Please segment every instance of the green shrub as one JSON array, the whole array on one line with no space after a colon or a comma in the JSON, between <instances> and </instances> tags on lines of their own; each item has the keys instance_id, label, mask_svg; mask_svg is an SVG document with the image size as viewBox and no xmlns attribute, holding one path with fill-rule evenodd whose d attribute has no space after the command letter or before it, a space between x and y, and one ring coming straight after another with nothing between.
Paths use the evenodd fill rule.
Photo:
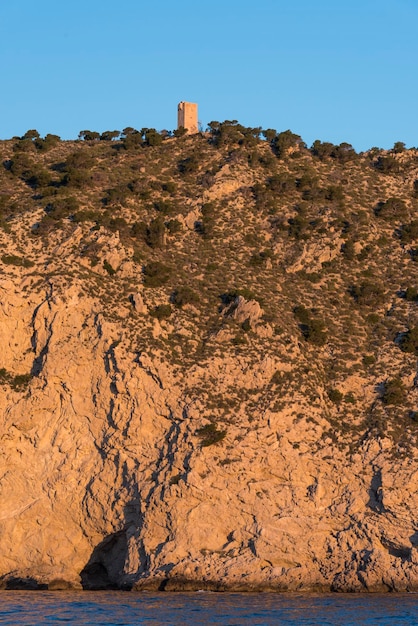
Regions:
<instances>
[{"instance_id":1,"label":"green shrub","mask_svg":"<svg viewBox=\"0 0 418 626\"><path fill-rule=\"evenodd\" d=\"M345 394L343 399L345 403L351 404L355 404L356 401L354 396L353 393L349 392Z\"/></svg>"},{"instance_id":2,"label":"green shrub","mask_svg":"<svg viewBox=\"0 0 418 626\"><path fill-rule=\"evenodd\" d=\"M227 306L231 304L236 300L238 296L242 296L246 300L256 300L261 304L260 300L253 291L245 287L244 288L236 289L225 292L220 297L222 301L223 305Z\"/></svg>"},{"instance_id":3,"label":"green shrub","mask_svg":"<svg viewBox=\"0 0 418 626\"><path fill-rule=\"evenodd\" d=\"M51 134L47 134L44 139L40 138L41 137L35 138L34 142L36 149L42 152L46 152L48 151L60 143L61 139L58 135Z\"/></svg>"},{"instance_id":4,"label":"green shrub","mask_svg":"<svg viewBox=\"0 0 418 626\"><path fill-rule=\"evenodd\" d=\"M32 226L31 233L36 236L47 236L53 230L57 228L57 221L53 220L50 216L46 214L35 224Z\"/></svg>"},{"instance_id":5,"label":"green shrub","mask_svg":"<svg viewBox=\"0 0 418 626\"><path fill-rule=\"evenodd\" d=\"M78 189L87 188L92 184L92 173L91 171L95 164L96 160L84 149L73 152L67 159L65 166L65 174L62 180L62 184Z\"/></svg>"},{"instance_id":6,"label":"green shrub","mask_svg":"<svg viewBox=\"0 0 418 626\"><path fill-rule=\"evenodd\" d=\"M293 237L297 240L304 240L309 239L312 233L311 225L309 221L302 211L294 217L288 220L288 232L289 236Z\"/></svg>"},{"instance_id":7,"label":"green shrub","mask_svg":"<svg viewBox=\"0 0 418 626\"><path fill-rule=\"evenodd\" d=\"M284 173L276 174L269 177L266 182L266 187L270 192L274 192L282 194L289 191L295 189L296 183L294 178L290 174Z\"/></svg>"},{"instance_id":8,"label":"green shrub","mask_svg":"<svg viewBox=\"0 0 418 626\"><path fill-rule=\"evenodd\" d=\"M156 306L150 313L151 316L161 321L162 320L168 319L172 314L172 307L168 304L163 304Z\"/></svg>"},{"instance_id":9,"label":"green shrub","mask_svg":"<svg viewBox=\"0 0 418 626\"><path fill-rule=\"evenodd\" d=\"M327 340L327 335L325 331L325 325L323 321L316 319L311 319L306 329L302 329L302 332L306 340L313 344L317 346L322 346L326 344Z\"/></svg>"},{"instance_id":10,"label":"green shrub","mask_svg":"<svg viewBox=\"0 0 418 626\"><path fill-rule=\"evenodd\" d=\"M376 170L377 169L383 173L388 174L396 174L400 169L400 165L397 159L391 155L386 156L379 156L375 163Z\"/></svg>"},{"instance_id":11,"label":"green shrub","mask_svg":"<svg viewBox=\"0 0 418 626\"><path fill-rule=\"evenodd\" d=\"M355 259L356 255L354 242L352 239L348 239L341 247L341 251L345 258L350 261L351 260Z\"/></svg>"},{"instance_id":12,"label":"green shrub","mask_svg":"<svg viewBox=\"0 0 418 626\"><path fill-rule=\"evenodd\" d=\"M324 322L316 318L313 318L310 312L302 305L297 305L293 311L296 318L299 322L300 329L305 339L311 343L318 346L323 346L327 341L327 336L325 330L325 326Z\"/></svg>"},{"instance_id":13,"label":"green shrub","mask_svg":"<svg viewBox=\"0 0 418 626\"><path fill-rule=\"evenodd\" d=\"M408 214L408 209L403 199L392 197L387 200L383 202L379 202L375 209L376 216L385 220L389 221L394 219L399 220L404 219Z\"/></svg>"},{"instance_id":14,"label":"green shrub","mask_svg":"<svg viewBox=\"0 0 418 626\"><path fill-rule=\"evenodd\" d=\"M160 213L165 216L167 216L171 215L176 212L176 208L175 204L171 201L167 200L158 200L154 202L154 209Z\"/></svg>"},{"instance_id":15,"label":"green shrub","mask_svg":"<svg viewBox=\"0 0 418 626\"><path fill-rule=\"evenodd\" d=\"M114 188L108 189L106 195L102 201L106 206L119 205L125 206L128 197L130 196L131 192L129 188L126 184L121 184Z\"/></svg>"},{"instance_id":16,"label":"green shrub","mask_svg":"<svg viewBox=\"0 0 418 626\"><path fill-rule=\"evenodd\" d=\"M242 330L247 333L248 332L251 330L251 323L250 318L248 318L242 322L241 327Z\"/></svg>"},{"instance_id":17,"label":"green shrub","mask_svg":"<svg viewBox=\"0 0 418 626\"><path fill-rule=\"evenodd\" d=\"M272 259L274 255L271 249L266 249L252 255L250 258L250 265L254 267L261 267L265 265L268 259Z\"/></svg>"},{"instance_id":18,"label":"green shrub","mask_svg":"<svg viewBox=\"0 0 418 626\"><path fill-rule=\"evenodd\" d=\"M373 355L364 355L362 360L365 367L368 367L376 363L376 357Z\"/></svg>"},{"instance_id":19,"label":"green shrub","mask_svg":"<svg viewBox=\"0 0 418 626\"><path fill-rule=\"evenodd\" d=\"M363 282L350 288L350 292L353 297L360 305L373 306L380 305L384 301L385 293L385 289L381 283L377 281L363 281Z\"/></svg>"},{"instance_id":20,"label":"green shrub","mask_svg":"<svg viewBox=\"0 0 418 626\"><path fill-rule=\"evenodd\" d=\"M293 375L292 371L288 371L276 370L276 371L273 375L270 380L270 384L278 387L282 387L290 383L291 383L292 379L293 379Z\"/></svg>"},{"instance_id":21,"label":"green shrub","mask_svg":"<svg viewBox=\"0 0 418 626\"><path fill-rule=\"evenodd\" d=\"M148 228L147 224L143 221L139 221L141 222L136 222L132 225L131 229L131 233L132 237L139 239L146 240L148 232Z\"/></svg>"},{"instance_id":22,"label":"green shrub","mask_svg":"<svg viewBox=\"0 0 418 626\"><path fill-rule=\"evenodd\" d=\"M344 198L344 194L343 187L340 185L331 185L325 189L325 193L324 194L326 199L332 202L335 202L340 204L343 202Z\"/></svg>"},{"instance_id":23,"label":"green shrub","mask_svg":"<svg viewBox=\"0 0 418 626\"><path fill-rule=\"evenodd\" d=\"M28 259L23 257L20 257L16 255L3 255L1 258L2 262L7 265L11 265L23 267L27 268L35 266L34 265L34 263Z\"/></svg>"},{"instance_id":24,"label":"green shrub","mask_svg":"<svg viewBox=\"0 0 418 626\"><path fill-rule=\"evenodd\" d=\"M405 298L407 301L414 302L418 301L418 290L414 287L408 287L405 291Z\"/></svg>"},{"instance_id":25,"label":"green shrub","mask_svg":"<svg viewBox=\"0 0 418 626\"><path fill-rule=\"evenodd\" d=\"M39 163L35 163L29 155L25 153L17 153L13 158L10 165L10 171L16 176L20 178L31 187L36 188L47 186L51 183L52 179L50 172L42 167Z\"/></svg>"},{"instance_id":26,"label":"green shrub","mask_svg":"<svg viewBox=\"0 0 418 626\"><path fill-rule=\"evenodd\" d=\"M203 204L201 211L202 213L202 220L199 224L197 230L202 234L205 239L209 239L213 236L214 232L215 224L215 206L212 202Z\"/></svg>"},{"instance_id":27,"label":"green shrub","mask_svg":"<svg viewBox=\"0 0 418 626\"><path fill-rule=\"evenodd\" d=\"M198 155L194 154L180 161L178 167L180 172L185 175L195 173L199 170L199 160Z\"/></svg>"},{"instance_id":28,"label":"green shrub","mask_svg":"<svg viewBox=\"0 0 418 626\"><path fill-rule=\"evenodd\" d=\"M407 394L406 389L404 384L400 378L394 378L385 382L384 386L384 390L381 398L383 403L386 405L403 405L406 399Z\"/></svg>"},{"instance_id":29,"label":"green shrub","mask_svg":"<svg viewBox=\"0 0 418 626\"><path fill-rule=\"evenodd\" d=\"M91 185L93 180L92 175L90 170L86 169L69 168L62 181L62 184L76 189L80 189L87 188Z\"/></svg>"},{"instance_id":30,"label":"green shrub","mask_svg":"<svg viewBox=\"0 0 418 626\"><path fill-rule=\"evenodd\" d=\"M77 211L72 217L73 222L77 223L90 222L95 222L99 220L101 216L99 212L92 210L83 210L81 211Z\"/></svg>"},{"instance_id":31,"label":"green shrub","mask_svg":"<svg viewBox=\"0 0 418 626\"><path fill-rule=\"evenodd\" d=\"M342 402L344 396L343 395L338 389L334 388L330 388L327 392L328 398L329 396L330 401L338 405Z\"/></svg>"},{"instance_id":32,"label":"green shrub","mask_svg":"<svg viewBox=\"0 0 418 626\"><path fill-rule=\"evenodd\" d=\"M134 263L138 265L142 265L142 256L141 252L137 249L135 249L133 253L132 259Z\"/></svg>"},{"instance_id":33,"label":"green shrub","mask_svg":"<svg viewBox=\"0 0 418 626\"><path fill-rule=\"evenodd\" d=\"M26 388L32 378L32 374L20 374L14 376L8 372L5 368L0 368L0 384L7 384L16 391L20 391Z\"/></svg>"},{"instance_id":34,"label":"green shrub","mask_svg":"<svg viewBox=\"0 0 418 626\"><path fill-rule=\"evenodd\" d=\"M160 248L164 246L166 229L163 216L159 216L151 221L147 229L145 240L148 245L153 248Z\"/></svg>"},{"instance_id":35,"label":"green shrub","mask_svg":"<svg viewBox=\"0 0 418 626\"><path fill-rule=\"evenodd\" d=\"M178 186L177 185L174 181L169 181L162 184L162 190L171 195L174 195L177 191Z\"/></svg>"},{"instance_id":36,"label":"green shrub","mask_svg":"<svg viewBox=\"0 0 418 626\"><path fill-rule=\"evenodd\" d=\"M107 273L111 276L112 276L117 272L107 260L104 260L103 263L103 267Z\"/></svg>"},{"instance_id":37,"label":"green shrub","mask_svg":"<svg viewBox=\"0 0 418 626\"><path fill-rule=\"evenodd\" d=\"M94 141L99 139L101 134L95 131L85 130L83 130L79 132L78 138L85 141Z\"/></svg>"},{"instance_id":38,"label":"green shrub","mask_svg":"<svg viewBox=\"0 0 418 626\"><path fill-rule=\"evenodd\" d=\"M172 298L173 303L180 308L186 305L190 304L194 304L199 301L199 297L197 293L193 289L188 286L181 286L174 291Z\"/></svg>"},{"instance_id":39,"label":"green shrub","mask_svg":"<svg viewBox=\"0 0 418 626\"><path fill-rule=\"evenodd\" d=\"M24 153L35 152L36 148L34 142L30 139L20 139L13 147L13 151L15 154L18 153Z\"/></svg>"},{"instance_id":40,"label":"green shrub","mask_svg":"<svg viewBox=\"0 0 418 626\"><path fill-rule=\"evenodd\" d=\"M5 215L7 210L10 206L10 201L12 196L10 194L2 193L0 195L0 216Z\"/></svg>"},{"instance_id":41,"label":"green shrub","mask_svg":"<svg viewBox=\"0 0 418 626\"><path fill-rule=\"evenodd\" d=\"M406 224L402 225L400 232L400 238L403 243L410 243L414 241L418 240L418 220L413 220Z\"/></svg>"},{"instance_id":42,"label":"green shrub","mask_svg":"<svg viewBox=\"0 0 418 626\"><path fill-rule=\"evenodd\" d=\"M144 278L144 287L159 287L167 283L170 277L171 272L171 268L170 268L161 262L157 261L152 261L145 266L143 270Z\"/></svg>"},{"instance_id":43,"label":"green shrub","mask_svg":"<svg viewBox=\"0 0 418 626\"><path fill-rule=\"evenodd\" d=\"M126 221L123 217L111 217L103 220L104 225L113 232L119 231L121 233L125 233L128 229L128 225Z\"/></svg>"},{"instance_id":44,"label":"green shrub","mask_svg":"<svg viewBox=\"0 0 418 626\"><path fill-rule=\"evenodd\" d=\"M402 334L399 342L399 346L402 351L413 354L418 356L418 326L414 326L406 332Z\"/></svg>"},{"instance_id":45,"label":"green shrub","mask_svg":"<svg viewBox=\"0 0 418 626\"><path fill-rule=\"evenodd\" d=\"M376 325L379 321L380 320L380 316L379 315L375 313L372 313L367 316L367 322L372 325Z\"/></svg>"},{"instance_id":46,"label":"green shrub","mask_svg":"<svg viewBox=\"0 0 418 626\"><path fill-rule=\"evenodd\" d=\"M216 423L210 423L197 430L196 433L201 439L201 446L206 447L217 443L223 440L227 434L227 430L218 430Z\"/></svg>"},{"instance_id":47,"label":"green shrub","mask_svg":"<svg viewBox=\"0 0 418 626\"><path fill-rule=\"evenodd\" d=\"M67 218L72 215L76 213L79 206L79 202L76 198L71 196L66 198L59 198L55 199L50 203L46 206L45 210L51 218L55 220L59 220L63 218Z\"/></svg>"},{"instance_id":48,"label":"green shrub","mask_svg":"<svg viewBox=\"0 0 418 626\"><path fill-rule=\"evenodd\" d=\"M396 142L395 142L393 147L392 149L394 153L401 153L405 151L406 149L406 145L404 142L398 141Z\"/></svg>"},{"instance_id":49,"label":"green shrub","mask_svg":"<svg viewBox=\"0 0 418 626\"><path fill-rule=\"evenodd\" d=\"M141 129L142 136L144 137L144 141L147 146L157 146L161 145L163 141L163 137L156 129L152 128Z\"/></svg>"},{"instance_id":50,"label":"green shrub","mask_svg":"<svg viewBox=\"0 0 418 626\"><path fill-rule=\"evenodd\" d=\"M178 233L181 232L183 227L181 222L177 219L170 219L166 225L168 231L170 235L173 235Z\"/></svg>"},{"instance_id":51,"label":"green shrub","mask_svg":"<svg viewBox=\"0 0 418 626\"><path fill-rule=\"evenodd\" d=\"M296 318L301 324L308 324L310 320L310 312L302 305L297 305L294 309L293 311Z\"/></svg>"},{"instance_id":52,"label":"green shrub","mask_svg":"<svg viewBox=\"0 0 418 626\"><path fill-rule=\"evenodd\" d=\"M276 135L272 140L271 144L275 152L279 158L283 158L286 155L290 148L295 148L306 147L301 137L288 129Z\"/></svg>"}]
</instances>

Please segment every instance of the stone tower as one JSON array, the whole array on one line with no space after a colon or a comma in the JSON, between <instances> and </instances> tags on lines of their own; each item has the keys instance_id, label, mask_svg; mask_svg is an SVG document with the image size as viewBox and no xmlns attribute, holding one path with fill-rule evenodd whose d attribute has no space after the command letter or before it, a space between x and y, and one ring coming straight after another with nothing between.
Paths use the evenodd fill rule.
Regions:
<instances>
[{"instance_id":1,"label":"stone tower","mask_svg":"<svg viewBox=\"0 0 418 626\"><path fill-rule=\"evenodd\" d=\"M196 103L185 102L183 101L178 104L178 128L182 127L186 128L189 134L194 134L198 132L198 114L197 110L198 106Z\"/></svg>"}]
</instances>

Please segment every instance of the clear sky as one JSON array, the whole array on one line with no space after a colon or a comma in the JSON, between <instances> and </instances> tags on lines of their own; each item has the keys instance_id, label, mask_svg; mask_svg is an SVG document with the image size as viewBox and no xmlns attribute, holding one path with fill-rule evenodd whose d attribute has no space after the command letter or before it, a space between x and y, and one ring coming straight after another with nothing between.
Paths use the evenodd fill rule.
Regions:
<instances>
[{"instance_id":1,"label":"clear sky","mask_svg":"<svg viewBox=\"0 0 418 626\"><path fill-rule=\"evenodd\" d=\"M237 119L242 125L293 131L301 135L309 146L316 139L337 143L348 141L359 151L375 146L389 149L395 141L404 141L408 147L418 145L418 0L71 0L0 0L0 138L8 138L34 128L42 134L55 133L65 139L76 138L80 130L120 130L127 126L175 129L177 121L177 103L182 100L197 102L203 127L213 120Z\"/></svg>"}]
</instances>

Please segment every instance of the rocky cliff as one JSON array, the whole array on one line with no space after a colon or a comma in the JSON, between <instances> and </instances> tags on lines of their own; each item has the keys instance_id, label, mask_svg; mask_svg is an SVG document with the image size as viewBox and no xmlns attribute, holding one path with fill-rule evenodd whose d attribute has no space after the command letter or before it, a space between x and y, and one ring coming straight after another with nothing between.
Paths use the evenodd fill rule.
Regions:
<instances>
[{"instance_id":1,"label":"rocky cliff","mask_svg":"<svg viewBox=\"0 0 418 626\"><path fill-rule=\"evenodd\" d=\"M418 166L417 152L320 158L302 146L283 152L279 142L247 141L243 132L217 144L212 136L167 139L159 146L122 147L105 142L61 142L46 153L15 140L3 143L0 303L0 438L0 575L3 587L265 590L397 591L418 589L418 483L416 401L416 228L415 176ZM385 170L378 159L392 159L393 169Z\"/></svg>"}]
</instances>

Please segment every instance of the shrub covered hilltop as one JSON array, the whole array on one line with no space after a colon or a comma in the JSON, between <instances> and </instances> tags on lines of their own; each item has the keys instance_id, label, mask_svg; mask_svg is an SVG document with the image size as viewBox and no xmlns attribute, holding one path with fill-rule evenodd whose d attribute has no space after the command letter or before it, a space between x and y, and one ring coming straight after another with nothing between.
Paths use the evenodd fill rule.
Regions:
<instances>
[{"instance_id":1,"label":"shrub covered hilltop","mask_svg":"<svg viewBox=\"0 0 418 626\"><path fill-rule=\"evenodd\" d=\"M0 582L4 587L275 590L332 589L349 591L418 589L417 357L418 353L418 151L398 142L388 151L375 148L358 155L350 145L315 142L309 150L297 134L243 127L235 121L211 122L208 132L190 136L181 131L159 133L153 129L80 133L78 141L61 141L57 136L28 131L24 137L1 141L0 197L1 443Z\"/></svg>"}]
</instances>

